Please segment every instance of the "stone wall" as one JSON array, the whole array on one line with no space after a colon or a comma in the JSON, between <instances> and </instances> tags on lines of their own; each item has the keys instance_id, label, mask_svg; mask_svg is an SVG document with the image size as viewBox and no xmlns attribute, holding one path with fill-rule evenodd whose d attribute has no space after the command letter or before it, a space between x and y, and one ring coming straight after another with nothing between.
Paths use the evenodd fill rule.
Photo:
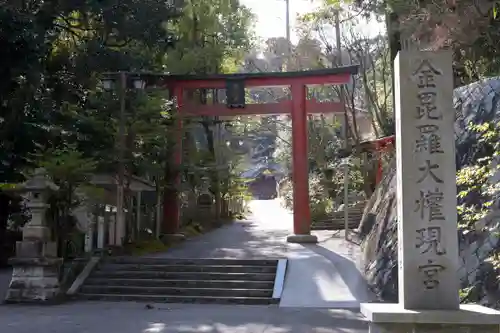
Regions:
<instances>
[{"instance_id":1,"label":"stone wall","mask_svg":"<svg viewBox=\"0 0 500 333\"><path fill-rule=\"evenodd\" d=\"M397 226L395 161L385 171L384 179L377 188L368 202L359 228L364 258L364 273L369 284L378 297L384 301L396 302L398 273L397 268ZM491 254L500 251L499 234L500 210L497 205L490 213L488 217L476 224L475 230L467 233L459 232L461 266L458 272L464 289L463 300L469 302L475 302L492 307L500 308L500 288L497 277L500 273L494 269L490 263L485 261ZM454 94L454 101L456 116L455 128L457 153L456 160L459 167L471 163L476 159L480 157L483 152L474 134L466 130L466 125L470 122L478 122L496 120L500 119L500 78L493 78L455 89ZM493 181L498 181L498 174Z\"/></svg>"}]
</instances>

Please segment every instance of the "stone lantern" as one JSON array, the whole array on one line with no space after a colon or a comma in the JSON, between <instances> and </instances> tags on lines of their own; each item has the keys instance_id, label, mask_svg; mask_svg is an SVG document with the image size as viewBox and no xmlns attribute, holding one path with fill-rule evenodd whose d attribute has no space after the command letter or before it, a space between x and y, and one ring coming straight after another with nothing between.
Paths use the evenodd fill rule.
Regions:
<instances>
[{"instance_id":1,"label":"stone lantern","mask_svg":"<svg viewBox=\"0 0 500 333\"><path fill-rule=\"evenodd\" d=\"M214 211L214 198L213 194L209 190L209 185L210 179L207 177L202 177L202 182L200 192L197 198L197 207L200 215L206 219L209 216L213 216Z\"/></svg>"},{"instance_id":2,"label":"stone lantern","mask_svg":"<svg viewBox=\"0 0 500 333\"><path fill-rule=\"evenodd\" d=\"M46 222L46 212L49 206L48 201L50 193L59 190L58 186L48 179L44 168L35 169L34 175L24 183L11 190L22 194L26 201L26 206L31 214L31 220L22 228L23 240L16 243L16 256L8 261L13 267L13 274L6 297L6 302L12 303L43 302L54 300L59 295L59 270L63 260L57 257L57 243L52 241L49 227Z\"/></svg>"},{"instance_id":3,"label":"stone lantern","mask_svg":"<svg viewBox=\"0 0 500 333\"><path fill-rule=\"evenodd\" d=\"M197 201L198 206L211 206L213 205L213 201L214 199L212 194L209 189L210 185L209 186L210 179L207 177L202 177L202 182Z\"/></svg>"}]
</instances>

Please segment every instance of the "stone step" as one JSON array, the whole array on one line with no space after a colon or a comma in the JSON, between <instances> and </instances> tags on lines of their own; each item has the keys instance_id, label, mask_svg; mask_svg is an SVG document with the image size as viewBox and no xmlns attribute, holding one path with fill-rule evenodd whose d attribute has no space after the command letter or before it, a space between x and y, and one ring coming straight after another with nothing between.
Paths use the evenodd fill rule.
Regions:
<instances>
[{"instance_id":1,"label":"stone step","mask_svg":"<svg viewBox=\"0 0 500 333\"><path fill-rule=\"evenodd\" d=\"M118 286L116 285L122 286L165 287L188 288L214 288L255 289L268 289L272 290L274 285L274 281L230 280L179 280L157 279L125 279L107 278L109 279L101 278L90 278L86 281L86 285L109 286Z\"/></svg>"},{"instance_id":2,"label":"stone step","mask_svg":"<svg viewBox=\"0 0 500 333\"><path fill-rule=\"evenodd\" d=\"M311 230L315 231L328 230L344 230L344 226L328 225L319 225L315 226L311 226ZM356 226L348 226L348 228L352 230L357 228L357 224Z\"/></svg>"},{"instance_id":3,"label":"stone step","mask_svg":"<svg viewBox=\"0 0 500 333\"><path fill-rule=\"evenodd\" d=\"M259 281L274 281L275 276L275 272L271 273L238 273L230 272L232 273L210 272L175 272L153 271L141 271L137 270L129 271L124 270L116 271L99 271L99 270L92 273L91 278L116 278L139 279L159 279L182 280L235 280L242 281L246 280Z\"/></svg>"},{"instance_id":4,"label":"stone step","mask_svg":"<svg viewBox=\"0 0 500 333\"><path fill-rule=\"evenodd\" d=\"M81 289L81 294L123 294L144 295L167 296L179 296L196 297L201 296L224 297L245 297L268 298L272 297L273 289L241 289L219 288L188 288L166 287L155 287L149 286L145 287L137 286L106 286L84 285Z\"/></svg>"},{"instance_id":5,"label":"stone step","mask_svg":"<svg viewBox=\"0 0 500 333\"><path fill-rule=\"evenodd\" d=\"M236 265L166 265L160 264L156 265L144 264L119 264L105 263L99 265L99 270L104 272L113 271L113 272L120 271L132 271L136 270L141 271L150 271L173 272L186 272L195 273L202 272L225 273L276 273L276 266L258 266Z\"/></svg>"},{"instance_id":6,"label":"stone step","mask_svg":"<svg viewBox=\"0 0 500 333\"><path fill-rule=\"evenodd\" d=\"M181 303L216 304L235 304L258 305L267 305L279 302L279 299L248 297L223 297L201 296L192 297L178 296L141 295L127 294L85 294L80 296L81 299L97 301L95 300L110 301L129 301L149 303Z\"/></svg>"},{"instance_id":7,"label":"stone step","mask_svg":"<svg viewBox=\"0 0 500 333\"><path fill-rule=\"evenodd\" d=\"M333 213L327 216L330 218L344 218L344 216L345 216L343 212L341 213ZM363 216L362 212L361 214L350 214L347 216L352 217L361 217Z\"/></svg>"},{"instance_id":8,"label":"stone step","mask_svg":"<svg viewBox=\"0 0 500 333\"><path fill-rule=\"evenodd\" d=\"M324 219L326 220L321 220L315 221L314 220L313 225L316 224L316 225L321 224L333 224L337 225L338 224L342 224L342 226L345 222L345 220L343 219L332 219L328 220ZM348 223L351 224L359 224L361 220L362 219L348 219Z\"/></svg>"},{"instance_id":9,"label":"stone step","mask_svg":"<svg viewBox=\"0 0 500 333\"><path fill-rule=\"evenodd\" d=\"M361 215L365 212L363 211L349 211L348 214L351 215ZM342 215L342 216L344 215L344 211L338 211L336 212L331 212L330 215Z\"/></svg>"},{"instance_id":10,"label":"stone step","mask_svg":"<svg viewBox=\"0 0 500 333\"><path fill-rule=\"evenodd\" d=\"M230 302L248 304L270 304L276 301L272 299L279 260L239 260L217 259L176 259L116 257L106 259L96 267L79 291L79 295L84 299L128 300L155 302L224 303Z\"/></svg>"},{"instance_id":11,"label":"stone step","mask_svg":"<svg viewBox=\"0 0 500 333\"><path fill-rule=\"evenodd\" d=\"M345 226L345 222L342 220L338 220L336 221L323 221L312 224L311 229L314 230L343 230ZM354 229L358 228L360 221L358 220L356 221L349 221L348 224L348 228L350 229Z\"/></svg>"},{"instance_id":12,"label":"stone step","mask_svg":"<svg viewBox=\"0 0 500 333\"><path fill-rule=\"evenodd\" d=\"M328 220L322 220L314 222L316 223L328 223L332 224L343 223L346 221L343 219L330 219ZM361 218L357 219L347 219L348 222L353 223L359 223L361 220Z\"/></svg>"},{"instance_id":13,"label":"stone step","mask_svg":"<svg viewBox=\"0 0 500 333\"><path fill-rule=\"evenodd\" d=\"M322 220L314 222L313 225L314 223L318 224L320 223L333 224L344 224L346 220L342 219L331 219L329 220ZM360 219L348 219L348 223L358 223L362 220Z\"/></svg>"},{"instance_id":14,"label":"stone step","mask_svg":"<svg viewBox=\"0 0 500 333\"><path fill-rule=\"evenodd\" d=\"M329 215L329 217L334 218L342 218L344 217L344 213L343 212L339 213L337 212ZM359 213L353 214L349 213L348 217L362 217L363 215L363 213Z\"/></svg>"},{"instance_id":15,"label":"stone step","mask_svg":"<svg viewBox=\"0 0 500 333\"><path fill-rule=\"evenodd\" d=\"M361 215L365 212L362 211L360 211L352 212L354 211L349 211L348 214L351 215ZM344 216L344 212L342 211L338 212L333 212L329 214L331 215L339 215Z\"/></svg>"},{"instance_id":16,"label":"stone step","mask_svg":"<svg viewBox=\"0 0 500 333\"><path fill-rule=\"evenodd\" d=\"M206 259L174 258L135 257L113 257L105 259L104 263L117 264L137 264L160 265L216 265L214 266L223 265L234 265L257 266L272 266L276 267L279 259L224 259L210 258Z\"/></svg>"},{"instance_id":17,"label":"stone step","mask_svg":"<svg viewBox=\"0 0 500 333\"><path fill-rule=\"evenodd\" d=\"M328 218L325 218L318 221L343 221L345 220L344 217L332 217ZM350 216L349 215L348 220L353 221L360 221L362 218L362 216Z\"/></svg>"}]
</instances>

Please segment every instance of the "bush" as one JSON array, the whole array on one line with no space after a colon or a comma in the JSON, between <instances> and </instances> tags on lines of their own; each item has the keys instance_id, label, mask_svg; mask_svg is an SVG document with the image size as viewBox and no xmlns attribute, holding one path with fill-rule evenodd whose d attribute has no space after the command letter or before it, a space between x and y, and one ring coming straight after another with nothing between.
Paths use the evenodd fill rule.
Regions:
<instances>
[{"instance_id":1,"label":"bush","mask_svg":"<svg viewBox=\"0 0 500 333\"><path fill-rule=\"evenodd\" d=\"M326 182L320 175L311 173L309 177L309 197L310 201L311 217L313 221L317 221L327 218L333 211L337 210L344 197L343 193L344 189L342 177L334 176L335 182ZM280 187L280 197L282 198L284 206L289 209L293 209L293 185L290 179L285 179ZM362 180L358 170L352 170L350 178L349 190L351 194L360 192L361 187L360 183ZM340 198L340 200L332 199L332 195L335 198Z\"/></svg>"},{"instance_id":2,"label":"bush","mask_svg":"<svg viewBox=\"0 0 500 333\"><path fill-rule=\"evenodd\" d=\"M153 253L161 252L165 251L169 249L169 244L164 244L161 240L154 239L150 240L142 241L131 243L126 245L126 252L131 255L135 255L139 256L148 254Z\"/></svg>"}]
</instances>

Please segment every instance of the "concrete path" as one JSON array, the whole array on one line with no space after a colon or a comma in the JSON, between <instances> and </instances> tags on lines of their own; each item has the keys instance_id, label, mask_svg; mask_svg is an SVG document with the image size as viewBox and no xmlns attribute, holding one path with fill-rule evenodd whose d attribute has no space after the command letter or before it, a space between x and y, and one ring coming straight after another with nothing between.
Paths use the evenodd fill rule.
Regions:
<instances>
[{"instance_id":1,"label":"concrete path","mask_svg":"<svg viewBox=\"0 0 500 333\"><path fill-rule=\"evenodd\" d=\"M360 255L359 247L355 244L344 240L343 233L337 234L327 231L321 231L315 232L321 243L307 245L291 244L286 242L286 236L292 233L293 226L292 215L281 207L278 200L268 200L264 201L252 201L251 206L253 215L248 221L242 221L226 226L211 233L186 242L179 247L166 253L157 254L156 257L179 258L288 258L289 262L280 307L340 308L359 309L359 303L374 300L365 283L358 269Z\"/></svg>"},{"instance_id":2,"label":"concrete path","mask_svg":"<svg viewBox=\"0 0 500 333\"><path fill-rule=\"evenodd\" d=\"M369 291L364 280L355 264L356 257L351 257L355 249L350 253L349 246L354 246L338 238L327 238L317 245L291 245L288 255L289 263L280 305L282 307L299 307L318 308L341 309L345 308L358 310L360 303L376 300Z\"/></svg>"},{"instance_id":3,"label":"concrete path","mask_svg":"<svg viewBox=\"0 0 500 333\"><path fill-rule=\"evenodd\" d=\"M230 225L227 225L202 236L194 238L167 252L154 255L155 257L176 258L231 258L248 259L271 258L282 258L286 256L287 252L286 236L291 233L291 216L287 211L280 207L279 202L275 200L267 201L252 201L251 208L254 213L248 220L238 221Z\"/></svg>"},{"instance_id":4,"label":"concrete path","mask_svg":"<svg viewBox=\"0 0 500 333\"><path fill-rule=\"evenodd\" d=\"M23 306L0 306L0 332L5 333L123 333L358 333L367 332L367 323L363 321L358 314L349 311L310 309L287 309L274 307L256 306L179 305L162 304L147 310L143 304L127 303L107 303L81 302L56 306L41 307Z\"/></svg>"}]
</instances>

